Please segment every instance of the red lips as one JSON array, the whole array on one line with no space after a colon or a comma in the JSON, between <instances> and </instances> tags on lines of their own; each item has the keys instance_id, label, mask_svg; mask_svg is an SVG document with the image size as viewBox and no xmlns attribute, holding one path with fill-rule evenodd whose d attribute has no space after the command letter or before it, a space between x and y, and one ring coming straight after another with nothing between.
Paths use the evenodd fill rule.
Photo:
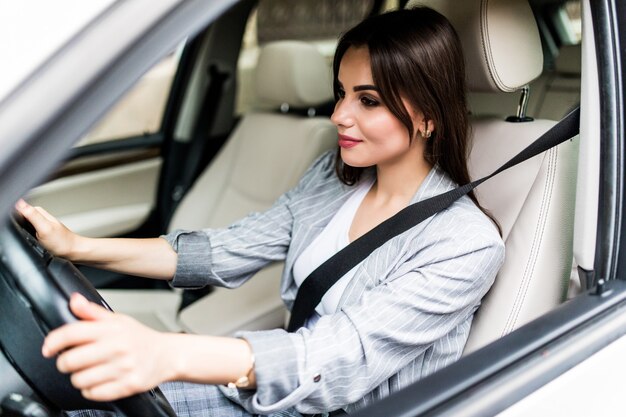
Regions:
<instances>
[{"instance_id":1,"label":"red lips","mask_svg":"<svg viewBox=\"0 0 626 417\"><path fill-rule=\"evenodd\" d=\"M342 148L351 148L364 141L346 135L338 134L338 145Z\"/></svg>"}]
</instances>

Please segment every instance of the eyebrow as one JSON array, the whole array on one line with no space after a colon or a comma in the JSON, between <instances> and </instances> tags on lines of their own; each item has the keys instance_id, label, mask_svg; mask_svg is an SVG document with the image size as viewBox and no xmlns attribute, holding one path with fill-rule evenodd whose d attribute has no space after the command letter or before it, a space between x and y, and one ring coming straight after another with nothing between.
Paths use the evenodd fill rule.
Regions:
<instances>
[{"instance_id":1,"label":"eyebrow","mask_svg":"<svg viewBox=\"0 0 626 417\"><path fill-rule=\"evenodd\" d=\"M353 88L353 91L358 92L358 91L362 91L371 90L379 92L379 88L373 85L358 85Z\"/></svg>"},{"instance_id":2,"label":"eyebrow","mask_svg":"<svg viewBox=\"0 0 626 417\"><path fill-rule=\"evenodd\" d=\"M368 84L364 85L359 85L352 88L354 92L371 90L373 91L380 92L379 88L374 85L371 85ZM343 88L343 84L339 81L338 80L338 85L342 88Z\"/></svg>"}]
</instances>

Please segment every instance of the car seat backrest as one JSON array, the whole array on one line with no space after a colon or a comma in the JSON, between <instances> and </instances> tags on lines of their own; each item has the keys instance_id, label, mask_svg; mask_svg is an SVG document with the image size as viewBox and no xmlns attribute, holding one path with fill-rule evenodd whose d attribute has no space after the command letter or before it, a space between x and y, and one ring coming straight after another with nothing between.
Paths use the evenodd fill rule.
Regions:
<instances>
[{"instance_id":1,"label":"car seat backrest","mask_svg":"<svg viewBox=\"0 0 626 417\"><path fill-rule=\"evenodd\" d=\"M475 316L466 349L466 353L502 336L556 306L562 302L572 263L572 240L577 142L568 142L517 166L495 177L478 188L476 194L482 205L493 214L501 226L506 248L505 261L494 284ZM424 2L448 17L462 40L467 66L467 75L470 91L489 92L505 92L514 91L529 83L541 73L543 61L540 39L532 11L525 0L468 0L461 2L455 0L433 1ZM555 122L544 120L516 123L507 122L498 117L472 117L471 121L472 133L472 148L469 160L470 176L475 179L492 172L552 126Z\"/></svg>"},{"instance_id":2,"label":"car seat backrest","mask_svg":"<svg viewBox=\"0 0 626 417\"><path fill-rule=\"evenodd\" d=\"M252 212L267 209L283 193L295 185L305 170L317 156L336 145L336 128L327 117L321 117L282 113L278 109L305 109L324 104L333 99L331 72L326 60L315 47L304 42L282 41L265 45L260 54L255 76L257 109L244 114L238 126L215 158L197 180L178 208L171 222L170 229L217 228L226 226ZM180 320L184 328L197 333L228 334L237 329L253 329L282 325L285 311L279 293L280 266L275 265L262 271L236 292L218 289L181 312Z\"/></svg>"},{"instance_id":3,"label":"car seat backrest","mask_svg":"<svg viewBox=\"0 0 626 417\"><path fill-rule=\"evenodd\" d=\"M447 0L411 1L407 7L417 4L430 6L448 18L459 35L465 56L468 87L472 92L513 92L540 75L543 65L543 56L541 50L539 33L531 9L525 1L509 0L467 0L462 2ZM540 49L535 50L538 44Z\"/></svg>"},{"instance_id":4,"label":"car seat backrest","mask_svg":"<svg viewBox=\"0 0 626 417\"><path fill-rule=\"evenodd\" d=\"M472 114L495 116L503 118L515 114L520 97L517 91L522 82L534 79L540 75L543 65L543 55L539 52L529 49L528 45L537 45L540 41L539 34L536 25L525 24L532 18L532 11L522 2L512 2L504 0L485 2L474 1L466 2L460 7L454 2L431 0L428 4L441 12L452 22L460 36L465 54L469 90L468 101ZM496 33L506 36L496 37ZM506 24L512 24L507 29Z\"/></svg>"},{"instance_id":5,"label":"car seat backrest","mask_svg":"<svg viewBox=\"0 0 626 417\"><path fill-rule=\"evenodd\" d=\"M554 120L559 120L580 103L581 59L581 44L562 46L551 69L545 69L543 73L529 84L529 89L527 115L534 118ZM473 115L482 116L497 116L504 119L509 116L514 115L520 100L520 92L505 93L501 92L476 92L472 91L468 96L469 107Z\"/></svg>"},{"instance_id":6,"label":"car seat backrest","mask_svg":"<svg viewBox=\"0 0 626 417\"><path fill-rule=\"evenodd\" d=\"M267 208L283 193L293 187L314 158L336 143L336 129L327 117L305 117L289 113L281 113L278 109L286 104L292 108L313 108L332 99L331 73L324 59L313 46L303 42L282 41L267 45L262 49L255 74L256 101L259 108L244 114L239 124L223 148L199 178L179 206L170 224L170 229L226 226L250 212Z\"/></svg>"}]
</instances>

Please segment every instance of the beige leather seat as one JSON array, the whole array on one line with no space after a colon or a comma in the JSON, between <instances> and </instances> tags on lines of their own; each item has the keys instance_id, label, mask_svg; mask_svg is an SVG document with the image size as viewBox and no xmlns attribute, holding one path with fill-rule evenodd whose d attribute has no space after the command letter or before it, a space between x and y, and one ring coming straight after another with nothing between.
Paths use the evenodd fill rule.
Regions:
<instances>
[{"instance_id":1,"label":"beige leather seat","mask_svg":"<svg viewBox=\"0 0 626 417\"><path fill-rule=\"evenodd\" d=\"M529 84L530 89L528 101L527 115L539 119L559 120L580 102L581 58L581 44L564 46L559 50L559 54L554 60L554 68L546 70ZM515 114L520 98L520 92L512 92L470 91L468 98L470 110L475 116L498 116L504 118Z\"/></svg>"},{"instance_id":2,"label":"beige leather seat","mask_svg":"<svg viewBox=\"0 0 626 417\"><path fill-rule=\"evenodd\" d=\"M484 207L491 211L500 224L506 247L506 259L494 285L476 315L465 352L469 352L508 333L560 304L564 299L572 263L572 238L577 155L577 141L571 141L534 158L493 178L479 187L477 194ZM543 59L539 35L531 9L525 0L468 0L461 2L455 0L433 1L427 3L447 16L455 27L462 41L467 64L469 91L490 93L515 91L534 80L541 72ZM471 122L473 134L473 145L469 161L471 177L478 178L492 172L553 125L553 121L543 120L521 123L509 123L498 117L474 117Z\"/></svg>"},{"instance_id":3,"label":"beige leather seat","mask_svg":"<svg viewBox=\"0 0 626 417\"><path fill-rule=\"evenodd\" d=\"M227 142L181 202L170 224L170 230L225 227L251 212L267 209L283 193L295 185L305 170L317 156L336 145L336 129L327 117L299 115L277 111L281 106L302 109L312 108L333 99L331 71L324 57L312 46L304 42L282 41L266 45L261 51L255 76L258 109L245 114ZM179 330L217 335L227 335L238 329L256 329L277 327L283 324L286 311L280 298L279 286L282 264L277 263L261 271L251 280L236 290L217 289L181 312L177 322L174 314L180 297L169 292L103 291L103 295L117 311L123 311L158 329Z\"/></svg>"}]
</instances>

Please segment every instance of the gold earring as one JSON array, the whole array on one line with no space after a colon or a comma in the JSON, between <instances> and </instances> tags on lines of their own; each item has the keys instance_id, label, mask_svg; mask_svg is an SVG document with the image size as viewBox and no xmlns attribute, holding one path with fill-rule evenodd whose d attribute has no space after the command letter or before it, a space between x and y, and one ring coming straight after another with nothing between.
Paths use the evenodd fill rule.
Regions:
<instances>
[{"instance_id":1,"label":"gold earring","mask_svg":"<svg viewBox=\"0 0 626 417\"><path fill-rule=\"evenodd\" d=\"M424 130L426 131L420 131L421 136L426 139L429 139L431 136L432 133L428 128Z\"/></svg>"}]
</instances>

